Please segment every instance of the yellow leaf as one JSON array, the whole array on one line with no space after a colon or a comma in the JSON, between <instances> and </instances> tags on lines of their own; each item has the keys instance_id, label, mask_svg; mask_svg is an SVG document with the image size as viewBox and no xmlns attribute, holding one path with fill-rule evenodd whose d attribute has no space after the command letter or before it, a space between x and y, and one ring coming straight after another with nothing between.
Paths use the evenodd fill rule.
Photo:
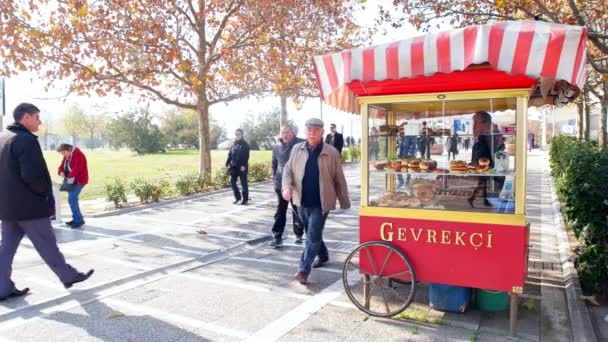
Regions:
<instances>
[{"instance_id":1,"label":"yellow leaf","mask_svg":"<svg viewBox=\"0 0 608 342\"><path fill-rule=\"evenodd\" d=\"M82 5L84 6L80 7L77 13L77 16L80 17L86 17L88 13L88 7L86 5Z\"/></svg>"},{"instance_id":2,"label":"yellow leaf","mask_svg":"<svg viewBox=\"0 0 608 342\"><path fill-rule=\"evenodd\" d=\"M110 319L112 319L124 317L126 316L122 313L117 311L112 311L107 318Z\"/></svg>"}]
</instances>

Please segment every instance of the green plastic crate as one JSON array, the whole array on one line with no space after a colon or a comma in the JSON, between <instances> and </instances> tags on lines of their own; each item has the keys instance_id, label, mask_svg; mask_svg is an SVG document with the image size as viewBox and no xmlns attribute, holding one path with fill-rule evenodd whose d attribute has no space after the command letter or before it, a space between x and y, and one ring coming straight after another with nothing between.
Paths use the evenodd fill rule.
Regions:
<instances>
[{"instance_id":1,"label":"green plastic crate","mask_svg":"<svg viewBox=\"0 0 608 342\"><path fill-rule=\"evenodd\" d=\"M491 312L504 311L508 309L509 303L509 296L507 292L485 290L479 289L475 289L475 300L476 306L479 310Z\"/></svg>"}]
</instances>

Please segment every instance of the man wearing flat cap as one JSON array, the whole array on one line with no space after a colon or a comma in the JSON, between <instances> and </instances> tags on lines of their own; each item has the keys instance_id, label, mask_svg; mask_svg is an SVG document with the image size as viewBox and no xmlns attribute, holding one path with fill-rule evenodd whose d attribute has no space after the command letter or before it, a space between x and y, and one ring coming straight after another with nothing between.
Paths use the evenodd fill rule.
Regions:
<instances>
[{"instance_id":1,"label":"man wearing flat cap","mask_svg":"<svg viewBox=\"0 0 608 342\"><path fill-rule=\"evenodd\" d=\"M312 118L306 121L306 141L295 145L288 161L283 170L282 189L283 198L287 201L292 200L294 205L300 208L299 213L301 221L306 231L306 245L301 258L299 271L296 275L296 279L302 284L306 284L312 268L323 267L329 260L328 250L322 238L325 222L330 211L336 209L336 200L339 200L341 208L346 209L350 208L350 202L345 178L339 153L333 146L323 143L324 130L322 121L316 118Z\"/></svg>"}]
</instances>

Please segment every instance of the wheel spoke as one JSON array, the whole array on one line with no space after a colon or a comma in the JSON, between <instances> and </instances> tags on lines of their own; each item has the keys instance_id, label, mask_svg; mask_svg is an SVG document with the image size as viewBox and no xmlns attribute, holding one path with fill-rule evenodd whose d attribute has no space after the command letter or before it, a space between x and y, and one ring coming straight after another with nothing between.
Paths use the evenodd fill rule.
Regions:
<instances>
[{"instance_id":1,"label":"wheel spoke","mask_svg":"<svg viewBox=\"0 0 608 342\"><path fill-rule=\"evenodd\" d=\"M385 276L388 278L392 278L404 275L411 274L411 271L404 271L402 272L389 275Z\"/></svg>"},{"instance_id":2,"label":"wheel spoke","mask_svg":"<svg viewBox=\"0 0 608 342\"><path fill-rule=\"evenodd\" d=\"M371 282L371 281L366 282L364 281L362 282L358 282L357 284L350 286L350 288L351 290L363 285L368 284L372 283Z\"/></svg>"},{"instance_id":3,"label":"wheel spoke","mask_svg":"<svg viewBox=\"0 0 608 342\"><path fill-rule=\"evenodd\" d=\"M369 290L365 299L365 303L370 303L370 301L373 291L374 287L372 282L370 280L370 285ZM371 304L370 305L371 307Z\"/></svg>"},{"instance_id":4,"label":"wheel spoke","mask_svg":"<svg viewBox=\"0 0 608 342\"><path fill-rule=\"evenodd\" d=\"M389 305L386 298L383 288L383 286L380 286L379 288L385 305L386 313L390 313L390 310Z\"/></svg>"},{"instance_id":5,"label":"wheel spoke","mask_svg":"<svg viewBox=\"0 0 608 342\"><path fill-rule=\"evenodd\" d=\"M365 250L372 268L372 270L374 273L374 274L378 276L379 275L376 269L375 264L372 257L368 247L366 247Z\"/></svg>"},{"instance_id":6,"label":"wheel spoke","mask_svg":"<svg viewBox=\"0 0 608 342\"><path fill-rule=\"evenodd\" d=\"M389 249L389 252L388 252L381 269L379 275L382 275L389 260L391 255L392 255L393 251L393 249Z\"/></svg>"}]
</instances>

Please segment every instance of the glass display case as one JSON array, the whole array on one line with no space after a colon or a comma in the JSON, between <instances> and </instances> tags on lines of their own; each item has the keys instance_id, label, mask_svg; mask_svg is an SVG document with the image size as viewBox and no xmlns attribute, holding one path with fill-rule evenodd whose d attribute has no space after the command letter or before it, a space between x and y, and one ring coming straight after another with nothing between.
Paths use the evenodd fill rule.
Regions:
<instances>
[{"instance_id":1,"label":"glass display case","mask_svg":"<svg viewBox=\"0 0 608 342\"><path fill-rule=\"evenodd\" d=\"M400 102L397 98L390 102L373 102L362 104L367 107L367 129L368 163L366 204L370 207L404 208L500 214L515 214L517 210L523 212L523 199L518 208L518 185L517 169L518 165L516 139L518 120L525 121L525 117L517 118L523 111L521 100L526 100L517 94L485 93L472 93L464 98L452 99L439 95L432 99L407 98Z\"/></svg>"}]
</instances>

